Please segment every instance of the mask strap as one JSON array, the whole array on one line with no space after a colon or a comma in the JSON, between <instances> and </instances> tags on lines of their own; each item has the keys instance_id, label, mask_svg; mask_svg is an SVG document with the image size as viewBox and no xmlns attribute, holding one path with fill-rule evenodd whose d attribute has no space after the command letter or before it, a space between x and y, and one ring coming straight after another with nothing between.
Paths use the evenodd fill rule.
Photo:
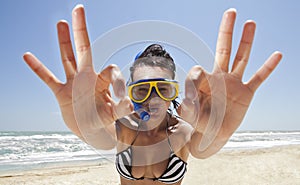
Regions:
<instances>
[{"instance_id":1,"label":"mask strap","mask_svg":"<svg viewBox=\"0 0 300 185\"><path fill-rule=\"evenodd\" d=\"M134 61L138 59L141 55L143 52L144 51L141 51L135 56Z\"/></svg>"}]
</instances>

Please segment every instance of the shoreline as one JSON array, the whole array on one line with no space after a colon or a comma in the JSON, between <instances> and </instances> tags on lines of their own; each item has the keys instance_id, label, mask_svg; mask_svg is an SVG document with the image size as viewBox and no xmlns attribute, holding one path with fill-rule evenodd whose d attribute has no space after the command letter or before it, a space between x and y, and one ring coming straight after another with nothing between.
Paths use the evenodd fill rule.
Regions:
<instances>
[{"instance_id":1,"label":"shoreline","mask_svg":"<svg viewBox=\"0 0 300 185\"><path fill-rule=\"evenodd\" d=\"M183 185L213 184L296 184L300 184L300 145L288 145L286 146L277 146L269 148L247 149L231 150L233 149L222 150L210 158L204 159L196 159L189 156L188 165L188 170L182 183ZM4 185L19 184L79 184L83 185L98 184L107 184L116 185L120 183L118 174L114 166L113 162L108 161L101 164L93 164L80 163L75 166L61 167L63 166L46 169L27 170L15 173L12 171L6 174L0 175L0 184Z\"/></svg>"}]
</instances>

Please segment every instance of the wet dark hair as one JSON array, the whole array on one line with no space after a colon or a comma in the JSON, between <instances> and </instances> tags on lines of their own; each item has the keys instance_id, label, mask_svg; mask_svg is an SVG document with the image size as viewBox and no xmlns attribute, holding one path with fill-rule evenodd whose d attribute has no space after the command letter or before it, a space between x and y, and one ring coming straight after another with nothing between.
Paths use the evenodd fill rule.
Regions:
<instances>
[{"instance_id":1,"label":"wet dark hair","mask_svg":"<svg viewBox=\"0 0 300 185\"><path fill-rule=\"evenodd\" d=\"M130 76L132 81L133 79L133 74L136 69L137 68L143 66L160 67L169 70L172 74L172 79L176 78L175 77L176 67L173 59L170 55L161 45L157 44L151 44L142 52L137 55L133 64L130 68ZM175 109L177 109L180 103L175 100L172 100L172 103Z\"/></svg>"},{"instance_id":2,"label":"wet dark hair","mask_svg":"<svg viewBox=\"0 0 300 185\"><path fill-rule=\"evenodd\" d=\"M130 68L130 76L132 81L133 79L133 74L136 68L143 66L159 67L167 69L172 73L172 79L176 78L175 77L176 67L173 59L170 55L161 45L157 44L151 44L153 45L149 45L143 52L138 54L133 64Z\"/></svg>"}]
</instances>

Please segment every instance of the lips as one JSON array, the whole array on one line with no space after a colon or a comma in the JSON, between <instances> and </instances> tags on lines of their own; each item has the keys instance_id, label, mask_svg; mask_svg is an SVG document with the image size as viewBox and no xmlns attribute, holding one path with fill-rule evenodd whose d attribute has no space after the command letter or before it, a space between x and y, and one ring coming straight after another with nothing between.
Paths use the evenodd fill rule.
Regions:
<instances>
[{"instance_id":1,"label":"lips","mask_svg":"<svg viewBox=\"0 0 300 185\"><path fill-rule=\"evenodd\" d=\"M153 114L158 113L160 110L160 106L158 105L153 105L155 106L151 105L153 106L149 105L145 107L145 110L150 113Z\"/></svg>"},{"instance_id":2,"label":"lips","mask_svg":"<svg viewBox=\"0 0 300 185\"><path fill-rule=\"evenodd\" d=\"M151 115L155 114L159 114L162 110L163 105L161 103L157 103L151 102L153 103L148 103L143 105L143 108Z\"/></svg>"},{"instance_id":3,"label":"lips","mask_svg":"<svg viewBox=\"0 0 300 185\"><path fill-rule=\"evenodd\" d=\"M159 108L149 108L149 112L152 113L157 113L159 110Z\"/></svg>"}]
</instances>

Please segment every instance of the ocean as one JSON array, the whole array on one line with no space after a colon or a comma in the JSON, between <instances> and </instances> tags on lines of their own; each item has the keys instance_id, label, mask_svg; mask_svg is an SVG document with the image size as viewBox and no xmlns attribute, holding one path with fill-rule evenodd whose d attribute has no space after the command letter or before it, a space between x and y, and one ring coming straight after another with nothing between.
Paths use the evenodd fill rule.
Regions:
<instances>
[{"instance_id":1,"label":"ocean","mask_svg":"<svg viewBox=\"0 0 300 185\"><path fill-rule=\"evenodd\" d=\"M101 164L109 161L114 158L115 151L109 151L107 152L96 150L83 142L70 132L6 132L2 131L0 134L0 175L6 174L12 172L36 169L47 168L93 164ZM250 132L236 132L222 150L234 150L251 149L300 144L300 131L264 131L256 132L252 131Z\"/></svg>"}]
</instances>

